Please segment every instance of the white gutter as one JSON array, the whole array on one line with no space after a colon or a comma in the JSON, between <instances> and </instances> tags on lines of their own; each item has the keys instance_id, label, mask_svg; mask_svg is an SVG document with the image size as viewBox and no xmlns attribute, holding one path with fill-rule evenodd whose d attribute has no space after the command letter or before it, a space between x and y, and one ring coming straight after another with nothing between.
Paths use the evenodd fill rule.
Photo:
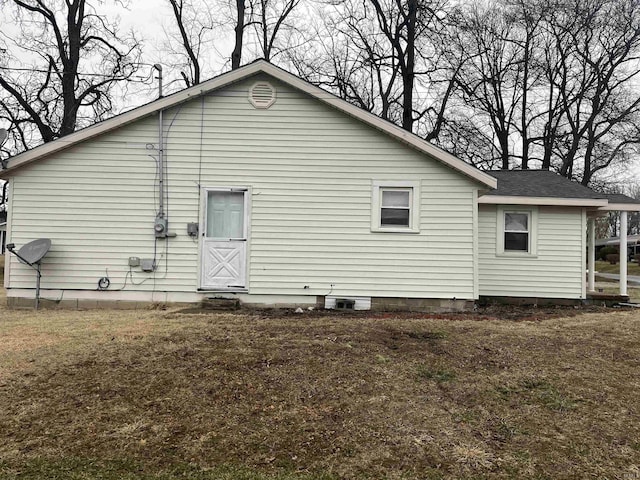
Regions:
<instances>
[{"instance_id":1,"label":"white gutter","mask_svg":"<svg viewBox=\"0 0 640 480\"><path fill-rule=\"evenodd\" d=\"M478 199L478 203L483 204L523 205L561 206L592 207L604 207L608 205L608 200L604 199L586 199L572 198L550 197L537 197L515 196L491 195L484 195Z\"/></svg>"}]
</instances>

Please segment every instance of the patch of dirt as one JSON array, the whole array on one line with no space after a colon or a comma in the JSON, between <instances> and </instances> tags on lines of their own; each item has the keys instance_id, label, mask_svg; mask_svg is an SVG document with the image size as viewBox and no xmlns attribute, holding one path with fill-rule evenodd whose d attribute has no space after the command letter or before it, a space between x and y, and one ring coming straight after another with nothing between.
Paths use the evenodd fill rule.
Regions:
<instances>
[{"instance_id":1,"label":"patch of dirt","mask_svg":"<svg viewBox=\"0 0 640 480\"><path fill-rule=\"evenodd\" d=\"M474 320L478 321L495 320L524 321L542 321L557 318L570 317L587 313L596 313L630 309L625 307L612 308L590 305L568 306L545 306L541 307L506 305L490 305L486 306L478 306L473 310L460 312L442 313L434 313L403 311L356 311L352 310L304 309L300 314L293 308L251 308L247 307L236 310L225 311L224 314L247 316L257 319L290 318L311 319L334 318L367 318L375 320L396 319L431 319L454 320ZM222 312L215 310L210 310L194 307L190 307L170 312L166 314L172 318L182 315L216 315Z\"/></svg>"}]
</instances>

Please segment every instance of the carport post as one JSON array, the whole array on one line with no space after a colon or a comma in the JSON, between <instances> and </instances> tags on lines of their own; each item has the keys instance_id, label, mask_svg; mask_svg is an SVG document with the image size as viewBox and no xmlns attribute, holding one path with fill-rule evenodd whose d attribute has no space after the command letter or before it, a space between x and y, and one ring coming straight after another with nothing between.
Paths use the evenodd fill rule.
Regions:
<instances>
[{"instance_id":1,"label":"carport post","mask_svg":"<svg viewBox=\"0 0 640 480\"><path fill-rule=\"evenodd\" d=\"M588 221L588 289L591 293L595 291L595 218L589 218Z\"/></svg>"},{"instance_id":2,"label":"carport post","mask_svg":"<svg viewBox=\"0 0 640 480\"><path fill-rule=\"evenodd\" d=\"M628 256L627 251L627 211L620 211L620 242L619 246L620 266L619 278L620 286L620 295L623 296L627 295L627 260Z\"/></svg>"}]
</instances>

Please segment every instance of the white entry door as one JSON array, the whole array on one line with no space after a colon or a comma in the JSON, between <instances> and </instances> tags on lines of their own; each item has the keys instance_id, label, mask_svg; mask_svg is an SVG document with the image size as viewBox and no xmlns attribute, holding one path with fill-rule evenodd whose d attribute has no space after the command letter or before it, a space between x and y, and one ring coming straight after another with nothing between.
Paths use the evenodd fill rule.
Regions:
<instances>
[{"instance_id":1,"label":"white entry door","mask_svg":"<svg viewBox=\"0 0 640 480\"><path fill-rule=\"evenodd\" d=\"M248 193L246 189L205 189L204 226L202 234L201 251L201 288L209 289L233 290L246 288L246 262Z\"/></svg>"}]
</instances>

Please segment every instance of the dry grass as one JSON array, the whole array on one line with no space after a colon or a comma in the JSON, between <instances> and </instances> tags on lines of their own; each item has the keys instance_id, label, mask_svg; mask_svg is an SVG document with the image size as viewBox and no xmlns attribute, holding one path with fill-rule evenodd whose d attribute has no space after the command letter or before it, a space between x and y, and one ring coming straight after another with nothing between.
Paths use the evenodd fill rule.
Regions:
<instances>
[{"instance_id":1,"label":"dry grass","mask_svg":"<svg viewBox=\"0 0 640 480\"><path fill-rule=\"evenodd\" d=\"M620 268L620 264L611 264L605 261L596 261L596 272L604 273L608 273L619 274ZM632 262L627 262L627 269L628 275L640 276L640 265L636 263Z\"/></svg>"},{"instance_id":2,"label":"dry grass","mask_svg":"<svg viewBox=\"0 0 640 480\"><path fill-rule=\"evenodd\" d=\"M559 309L555 315L526 313L532 320L497 320L484 315L457 316L452 319L401 315L356 316L233 314L187 315L173 311L37 312L0 310L0 477L9 479L64 478L137 479L192 478L196 479L393 478L633 478L640 465L640 384L639 379L640 313L635 311L599 311L587 313Z\"/></svg>"}]
</instances>

